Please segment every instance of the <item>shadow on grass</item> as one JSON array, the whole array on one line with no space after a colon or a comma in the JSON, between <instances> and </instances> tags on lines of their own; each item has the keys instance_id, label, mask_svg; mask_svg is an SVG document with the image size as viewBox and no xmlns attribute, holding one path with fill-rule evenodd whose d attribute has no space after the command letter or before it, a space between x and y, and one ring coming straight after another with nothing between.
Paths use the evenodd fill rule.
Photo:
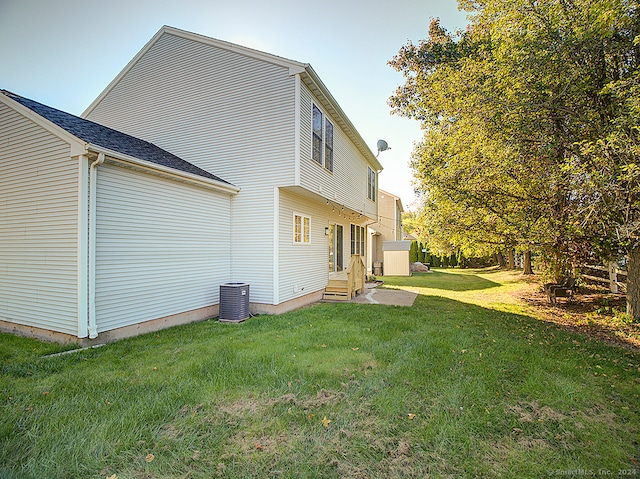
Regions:
<instances>
[{"instance_id":1,"label":"shadow on grass","mask_svg":"<svg viewBox=\"0 0 640 479\"><path fill-rule=\"evenodd\" d=\"M500 284L473 274L463 274L465 275L451 273L441 270L433 270L428 273L418 273L414 272L411 277L382 277L383 281L390 286L404 286L445 290L452 291L466 291L483 290L501 286Z\"/></svg>"}]
</instances>

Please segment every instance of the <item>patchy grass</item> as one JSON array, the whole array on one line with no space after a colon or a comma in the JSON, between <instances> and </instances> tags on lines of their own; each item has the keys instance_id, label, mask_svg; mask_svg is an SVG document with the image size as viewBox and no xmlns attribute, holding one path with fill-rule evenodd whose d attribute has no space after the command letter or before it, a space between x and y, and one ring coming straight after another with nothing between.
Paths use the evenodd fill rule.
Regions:
<instances>
[{"instance_id":1,"label":"patchy grass","mask_svg":"<svg viewBox=\"0 0 640 479\"><path fill-rule=\"evenodd\" d=\"M321 304L276 317L260 316L239 325L205 321L62 356L48 356L64 347L0 335L0 478L261 478L550 477L581 470L640 476L640 412L640 356L637 350L610 345L538 318L534 306L517 298L536 289L512 273L481 271L443 271L406 278L385 278L385 287L407 288L421 292L412 308L353 304Z\"/></svg>"}]
</instances>

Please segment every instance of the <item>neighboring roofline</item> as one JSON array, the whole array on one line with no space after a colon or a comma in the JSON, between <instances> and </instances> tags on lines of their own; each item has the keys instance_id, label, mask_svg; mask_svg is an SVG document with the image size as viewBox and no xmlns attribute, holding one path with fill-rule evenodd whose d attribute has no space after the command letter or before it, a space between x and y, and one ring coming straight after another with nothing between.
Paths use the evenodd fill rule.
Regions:
<instances>
[{"instance_id":1,"label":"neighboring roofline","mask_svg":"<svg viewBox=\"0 0 640 479\"><path fill-rule=\"evenodd\" d=\"M184 181L231 194L236 194L241 190L234 185L194 174L141 159L119 152L86 142L27 107L8 96L0 92L0 102L24 116L62 140L70 144L70 157L85 155L91 152L96 153L103 153L112 160L116 162L135 166L141 169L179 178Z\"/></svg>"},{"instance_id":2,"label":"neighboring roofline","mask_svg":"<svg viewBox=\"0 0 640 479\"><path fill-rule=\"evenodd\" d=\"M85 110L80 116L86 118L108 94L151 48L164 33L195 41L277 65L288 69L290 75L300 74L304 82L317 97L324 103L324 107L328 110L348 136L372 165L380 172L383 168L360 134L319 77L310 64L296 61L229 42L212 38L165 25L161 28L128 63L123 69Z\"/></svg>"}]
</instances>

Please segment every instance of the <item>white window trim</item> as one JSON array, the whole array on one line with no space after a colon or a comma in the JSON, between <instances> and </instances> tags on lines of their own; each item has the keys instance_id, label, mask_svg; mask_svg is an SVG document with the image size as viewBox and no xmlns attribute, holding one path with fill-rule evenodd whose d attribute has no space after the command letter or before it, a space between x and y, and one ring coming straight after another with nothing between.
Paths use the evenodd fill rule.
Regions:
<instances>
[{"instance_id":1,"label":"white window trim","mask_svg":"<svg viewBox=\"0 0 640 479\"><path fill-rule=\"evenodd\" d=\"M293 245L311 245L311 232L312 228L311 223L311 217L300 213L294 212L292 216L292 239ZM300 233L301 241L297 241L296 222L297 217L301 217L301 229ZM304 241L305 237L305 227L304 229L305 220L308 220L308 229L307 234L308 241Z\"/></svg>"}]
</instances>

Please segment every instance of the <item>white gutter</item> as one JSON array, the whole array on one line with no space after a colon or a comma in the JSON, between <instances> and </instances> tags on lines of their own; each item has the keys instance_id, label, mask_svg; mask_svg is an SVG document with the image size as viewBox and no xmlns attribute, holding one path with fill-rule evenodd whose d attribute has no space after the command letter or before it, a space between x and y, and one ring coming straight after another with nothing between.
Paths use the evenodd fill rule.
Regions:
<instances>
[{"instance_id":1,"label":"white gutter","mask_svg":"<svg viewBox=\"0 0 640 479\"><path fill-rule=\"evenodd\" d=\"M178 178L188 182L229 194L237 194L241 189L228 183L185 172L144 160L98 146L91 144L87 144L86 149L92 152L108 156L110 161L114 161L123 164L135 167L149 172L171 177L174 179Z\"/></svg>"},{"instance_id":2,"label":"white gutter","mask_svg":"<svg viewBox=\"0 0 640 479\"><path fill-rule=\"evenodd\" d=\"M88 275L89 289L89 311L88 326L89 338L94 339L98 336L95 306L95 289L96 267L96 222L97 180L97 167L105 162L105 153L99 153L97 159L91 163L89 170L90 184L89 190L90 197L89 201L90 205L89 222L89 271Z\"/></svg>"}]
</instances>

